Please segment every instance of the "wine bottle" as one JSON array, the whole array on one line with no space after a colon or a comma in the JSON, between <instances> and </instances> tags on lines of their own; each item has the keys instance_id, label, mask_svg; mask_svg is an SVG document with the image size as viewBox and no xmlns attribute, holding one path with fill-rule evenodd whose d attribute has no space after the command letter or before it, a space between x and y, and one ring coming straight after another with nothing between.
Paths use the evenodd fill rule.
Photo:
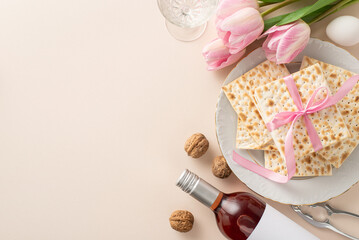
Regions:
<instances>
[{"instance_id":1,"label":"wine bottle","mask_svg":"<svg viewBox=\"0 0 359 240\"><path fill-rule=\"evenodd\" d=\"M186 169L178 180L176 185L184 191L211 209L215 215L218 227L222 234L229 239L242 240L248 239L251 240L278 240L282 239L301 240L319 240L319 239L276 210L253 195L245 192L238 192L227 194L220 191L193 173Z\"/></svg>"}]
</instances>

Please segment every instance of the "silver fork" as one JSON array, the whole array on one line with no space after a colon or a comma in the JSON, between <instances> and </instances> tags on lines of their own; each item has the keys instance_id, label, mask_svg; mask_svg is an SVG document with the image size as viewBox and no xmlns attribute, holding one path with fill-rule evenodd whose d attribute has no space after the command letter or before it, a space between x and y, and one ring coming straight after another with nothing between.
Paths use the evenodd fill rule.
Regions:
<instances>
[{"instance_id":1,"label":"silver fork","mask_svg":"<svg viewBox=\"0 0 359 240\"><path fill-rule=\"evenodd\" d=\"M359 238L357 238L343 232L336 228L332 225L331 224L328 218L324 221L316 221L311 215L302 212L299 206L291 205L292 208L299 216L312 225L319 228L326 228L331 230L348 238L354 240L359 240ZM349 215L351 215L350 213Z\"/></svg>"},{"instance_id":2,"label":"silver fork","mask_svg":"<svg viewBox=\"0 0 359 240\"><path fill-rule=\"evenodd\" d=\"M343 214L348 215L350 216L359 218L359 215L349 212L336 209L327 204L328 203L323 202L322 203L318 203L311 205L308 206L311 207L323 207L327 212L329 216L333 215L334 214Z\"/></svg>"}]
</instances>

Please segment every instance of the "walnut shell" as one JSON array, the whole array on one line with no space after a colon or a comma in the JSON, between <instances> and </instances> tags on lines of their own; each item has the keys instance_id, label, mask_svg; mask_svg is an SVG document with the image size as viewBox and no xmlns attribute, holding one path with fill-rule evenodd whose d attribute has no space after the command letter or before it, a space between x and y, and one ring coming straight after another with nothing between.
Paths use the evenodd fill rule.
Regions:
<instances>
[{"instance_id":1,"label":"walnut shell","mask_svg":"<svg viewBox=\"0 0 359 240\"><path fill-rule=\"evenodd\" d=\"M212 164L212 172L216 177L221 178L225 178L229 176L232 172L227 163L224 157L222 156L218 156L214 158Z\"/></svg>"},{"instance_id":2,"label":"walnut shell","mask_svg":"<svg viewBox=\"0 0 359 240\"><path fill-rule=\"evenodd\" d=\"M184 148L188 155L194 158L198 158L204 155L208 149L209 145L209 143L205 136L203 134L199 133L194 133L186 142Z\"/></svg>"},{"instance_id":3,"label":"walnut shell","mask_svg":"<svg viewBox=\"0 0 359 240\"><path fill-rule=\"evenodd\" d=\"M193 226L194 221L194 217L191 212L184 210L175 210L171 215L169 219L171 227L175 230L181 232L187 232L191 230Z\"/></svg>"}]
</instances>

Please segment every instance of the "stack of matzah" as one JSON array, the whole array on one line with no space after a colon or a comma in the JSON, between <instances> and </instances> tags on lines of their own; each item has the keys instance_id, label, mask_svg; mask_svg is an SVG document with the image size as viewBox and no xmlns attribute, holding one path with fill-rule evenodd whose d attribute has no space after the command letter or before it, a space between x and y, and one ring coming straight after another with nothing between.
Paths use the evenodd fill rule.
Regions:
<instances>
[{"instance_id":1,"label":"stack of matzah","mask_svg":"<svg viewBox=\"0 0 359 240\"><path fill-rule=\"evenodd\" d=\"M238 115L238 125L236 147L242 149L257 149L270 150L275 149L269 132L266 127L257 109L253 96L253 91L257 85L258 86L266 84L275 80L289 75L289 72L284 65L277 65L274 63L267 60L224 87L222 88L232 106Z\"/></svg>"},{"instance_id":2,"label":"stack of matzah","mask_svg":"<svg viewBox=\"0 0 359 240\"><path fill-rule=\"evenodd\" d=\"M344 161L351 153L359 143L359 84L357 83L354 87L341 101L337 103L337 106L351 135L349 138L327 147L320 151L318 153L330 162L334 167L338 168L342 165ZM332 93L335 94L342 85L348 78L349 78L356 74L340 68L308 57L304 57L302 63L302 69L314 64L318 63L322 67L324 76Z\"/></svg>"},{"instance_id":3,"label":"stack of matzah","mask_svg":"<svg viewBox=\"0 0 359 240\"><path fill-rule=\"evenodd\" d=\"M265 123L270 122L277 113L285 111L298 111L291 97L283 78L290 74L285 66L276 64L266 61L229 84L223 87L224 91L232 106L238 115L238 122L236 144L237 148L246 149L264 149L265 167L281 174L287 175L284 150L285 138L291 123L282 126L270 132L266 128ZM295 123L293 131L293 146L296 162L296 176L323 176L332 174L332 166L339 167L355 148L359 142L359 83L336 105L308 115L318 135L323 147L321 151L315 152L310 141L303 118L301 118ZM317 87L328 87L334 95L346 80L355 74L342 69L304 56L300 71L292 74L304 107ZM318 94L315 101L320 101L326 96L324 91Z\"/></svg>"}]
</instances>

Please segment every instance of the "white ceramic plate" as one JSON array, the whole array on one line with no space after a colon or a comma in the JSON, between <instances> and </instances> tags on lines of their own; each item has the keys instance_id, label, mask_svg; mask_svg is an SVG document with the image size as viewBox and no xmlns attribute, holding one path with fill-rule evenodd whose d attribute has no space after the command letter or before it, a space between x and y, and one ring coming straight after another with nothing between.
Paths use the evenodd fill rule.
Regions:
<instances>
[{"instance_id":1,"label":"white ceramic plate","mask_svg":"<svg viewBox=\"0 0 359 240\"><path fill-rule=\"evenodd\" d=\"M328 200L341 194L347 190L359 180L359 149L355 150L339 169L333 169L333 175L326 177L316 177L298 180L291 180L285 184L279 184L264 178L248 170L243 168L233 161L232 157L232 153L235 148L235 142L237 122L237 116L222 90L218 102L216 113L216 131L219 144L222 152L232 170L239 179L244 182L247 186L260 195L278 202L297 205L306 204L311 204ZM293 60L298 63L288 65L288 69L292 72L298 70L301 61L304 55L335 65L359 74L359 61L345 50L338 47L330 43L315 39L311 39L304 51ZM257 65L266 60L264 52L260 47L238 63L225 80L224 84L226 85ZM236 152L248 159L253 159L262 164L264 163L263 155L263 151L255 150L240 150L236 149Z\"/></svg>"}]
</instances>

